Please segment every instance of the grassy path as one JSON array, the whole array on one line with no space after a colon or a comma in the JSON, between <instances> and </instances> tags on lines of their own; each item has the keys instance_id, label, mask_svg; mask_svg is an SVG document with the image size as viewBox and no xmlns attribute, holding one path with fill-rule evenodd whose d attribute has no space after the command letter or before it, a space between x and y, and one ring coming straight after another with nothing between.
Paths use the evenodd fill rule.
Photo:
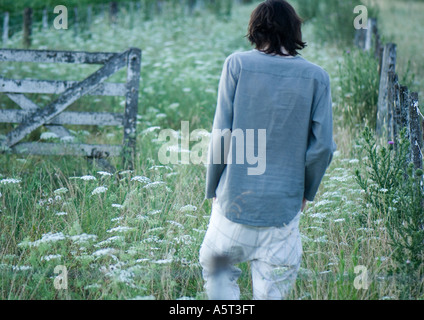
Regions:
<instances>
[{"instance_id":1,"label":"grassy path","mask_svg":"<svg viewBox=\"0 0 424 320\"><path fill-rule=\"evenodd\" d=\"M198 250L208 223L210 203L203 200L205 169L201 166L161 166L157 160L158 149L157 132L159 128L179 129L181 120L190 120L190 130L198 128L210 129L215 106L217 85L223 61L232 51L249 49L243 37L251 8L237 8L230 22L219 21L209 15L176 19L158 19L144 23L136 28L118 27L112 30L97 19L90 38L76 37L70 32L59 33L55 31L34 34L34 48L46 48L99 51L121 51L130 46L141 47L143 51L141 106L138 141L140 153L136 170L114 175L89 167L79 159L54 159L8 156L0 158L0 299L59 298L94 299L151 299L204 298L198 258ZM364 211L360 192L353 179L353 170L362 159L355 159L355 137L336 114L335 119L335 139L340 147L325 178L316 201L308 206L301 223L304 247L304 261L292 299L350 299L396 297L389 285L375 282L369 290L358 290L353 287L355 265L364 264L375 276L390 263L385 232L377 220L359 226L355 217ZM336 108L338 91L338 66L344 50L313 43L311 24L305 27L305 39L310 44L303 56L327 69L331 76ZM58 67L25 65L23 69L11 64L2 69L16 77L41 74L47 78L78 78L91 71L91 67L82 67L77 70L64 66ZM122 137L117 129L104 128L101 135L95 135L90 128L72 128L81 140L89 137L100 143L119 143ZM72 107L77 110L86 104L115 112L122 107L122 102L115 98L102 100L89 99ZM53 285L56 265L65 265L69 273L69 290L57 291ZM244 298L251 298L249 273L245 272L241 280ZM11 107L5 99L1 98L0 107ZM11 40L11 46L20 45L17 37ZM39 102L45 101L49 97L37 96Z\"/></svg>"}]
</instances>

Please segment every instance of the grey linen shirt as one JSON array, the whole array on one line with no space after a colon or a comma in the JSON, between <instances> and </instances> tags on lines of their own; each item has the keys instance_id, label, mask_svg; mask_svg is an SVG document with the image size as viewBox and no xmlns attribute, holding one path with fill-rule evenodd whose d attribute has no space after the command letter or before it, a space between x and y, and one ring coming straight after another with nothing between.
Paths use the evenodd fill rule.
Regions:
<instances>
[{"instance_id":1,"label":"grey linen shirt","mask_svg":"<svg viewBox=\"0 0 424 320\"><path fill-rule=\"evenodd\" d=\"M330 164L337 146L333 139L332 101L329 75L325 70L301 57L285 57L266 54L257 50L233 53L226 59L219 84L217 105L213 125L213 132L226 129L231 133L228 146L223 138L213 133L209 148L206 181L206 198L216 197L224 215L233 222L254 226L282 226L288 224L299 212L303 198L313 202L326 170ZM245 149L244 157L240 157L239 151ZM266 132L266 140L260 137ZM256 164L251 160L256 158Z\"/></svg>"}]
</instances>

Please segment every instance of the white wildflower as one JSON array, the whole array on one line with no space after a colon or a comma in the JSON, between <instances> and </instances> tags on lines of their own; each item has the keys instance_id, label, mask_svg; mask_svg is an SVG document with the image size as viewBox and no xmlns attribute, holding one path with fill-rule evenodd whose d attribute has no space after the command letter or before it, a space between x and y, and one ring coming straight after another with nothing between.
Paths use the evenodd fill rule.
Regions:
<instances>
[{"instance_id":1,"label":"white wildflower","mask_svg":"<svg viewBox=\"0 0 424 320\"><path fill-rule=\"evenodd\" d=\"M159 264L168 264L172 262L174 260L171 258L167 258L169 259L165 259L152 261L152 263Z\"/></svg>"},{"instance_id":2,"label":"white wildflower","mask_svg":"<svg viewBox=\"0 0 424 320\"><path fill-rule=\"evenodd\" d=\"M186 205L182 207L181 207L179 211L184 212L195 212L197 209L197 207L193 205Z\"/></svg>"},{"instance_id":3,"label":"white wildflower","mask_svg":"<svg viewBox=\"0 0 424 320\"><path fill-rule=\"evenodd\" d=\"M124 237L122 236L114 236L107 239L96 244L95 247L100 247L106 244L108 244L116 242L123 241L124 239Z\"/></svg>"},{"instance_id":4,"label":"white wildflower","mask_svg":"<svg viewBox=\"0 0 424 320\"><path fill-rule=\"evenodd\" d=\"M92 285L88 285L84 287L84 290L92 289L96 289L101 288L101 285L99 284L90 284Z\"/></svg>"},{"instance_id":5,"label":"white wildflower","mask_svg":"<svg viewBox=\"0 0 424 320\"><path fill-rule=\"evenodd\" d=\"M21 182L21 180L20 179L6 178L8 179L4 179L0 180L0 184L17 184Z\"/></svg>"},{"instance_id":6,"label":"white wildflower","mask_svg":"<svg viewBox=\"0 0 424 320\"><path fill-rule=\"evenodd\" d=\"M32 270L32 267L30 266L12 266L12 269L16 271L23 271Z\"/></svg>"},{"instance_id":7,"label":"white wildflower","mask_svg":"<svg viewBox=\"0 0 424 320\"><path fill-rule=\"evenodd\" d=\"M151 180L148 178L144 176L136 176L132 178L131 181L137 181L143 183L147 183L145 184L151 183Z\"/></svg>"},{"instance_id":8,"label":"white wildflower","mask_svg":"<svg viewBox=\"0 0 424 320\"><path fill-rule=\"evenodd\" d=\"M123 208L124 206L120 204L112 204L112 207L117 208Z\"/></svg>"},{"instance_id":9,"label":"white wildflower","mask_svg":"<svg viewBox=\"0 0 424 320\"><path fill-rule=\"evenodd\" d=\"M150 189L155 188L161 186L165 184L165 182L161 181L157 181L150 183L144 186L143 189Z\"/></svg>"},{"instance_id":10,"label":"white wildflower","mask_svg":"<svg viewBox=\"0 0 424 320\"><path fill-rule=\"evenodd\" d=\"M317 207L322 206L333 203L335 201L327 200L322 200L320 201L315 204L314 203L314 207Z\"/></svg>"},{"instance_id":11,"label":"white wildflower","mask_svg":"<svg viewBox=\"0 0 424 320\"><path fill-rule=\"evenodd\" d=\"M168 220L167 222L179 228L183 228L185 227L181 224L177 222L172 220Z\"/></svg>"},{"instance_id":12,"label":"white wildflower","mask_svg":"<svg viewBox=\"0 0 424 320\"><path fill-rule=\"evenodd\" d=\"M180 105L180 103L173 103L168 107L173 110L177 109Z\"/></svg>"},{"instance_id":13,"label":"white wildflower","mask_svg":"<svg viewBox=\"0 0 424 320\"><path fill-rule=\"evenodd\" d=\"M61 188L54 190L54 194L58 195L67 193L68 191L68 189L66 188Z\"/></svg>"},{"instance_id":14,"label":"white wildflower","mask_svg":"<svg viewBox=\"0 0 424 320\"><path fill-rule=\"evenodd\" d=\"M97 257L100 256L111 255L115 253L116 251L116 249L110 248L104 248L106 249L101 249L94 252L92 255Z\"/></svg>"},{"instance_id":15,"label":"white wildflower","mask_svg":"<svg viewBox=\"0 0 424 320\"><path fill-rule=\"evenodd\" d=\"M47 140L56 138L60 138L59 137L56 133L50 132L45 132L41 134L40 139L41 140Z\"/></svg>"},{"instance_id":16,"label":"white wildflower","mask_svg":"<svg viewBox=\"0 0 424 320\"><path fill-rule=\"evenodd\" d=\"M66 143L67 142L72 142L76 139L75 138L74 136L68 136L70 135L62 137L60 139L61 141Z\"/></svg>"},{"instance_id":17,"label":"white wildflower","mask_svg":"<svg viewBox=\"0 0 424 320\"><path fill-rule=\"evenodd\" d=\"M80 177L81 180L87 181L98 180L93 176L89 175L85 175L85 176Z\"/></svg>"},{"instance_id":18,"label":"white wildflower","mask_svg":"<svg viewBox=\"0 0 424 320\"><path fill-rule=\"evenodd\" d=\"M108 172L102 171L97 172L99 175L104 176L113 176L113 174Z\"/></svg>"},{"instance_id":19,"label":"white wildflower","mask_svg":"<svg viewBox=\"0 0 424 320\"><path fill-rule=\"evenodd\" d=\"M27 242L25 241L18 244L18 246L22 246L37 247L42 244L45 243L56 242L61 241L66 239L66 236L61 232L57 233L51 233L43 234L41 239L37 240L33 242Z\"/></svg>"},{"instance_id":20,"label":"white wildflower","mask_svg":"<svg viewBox=\"0 0 424 320\"><path fill-rule=\"evenodd\" d=\"M92 195L101 194L101 193L105 193L108 189L107 187L101 186L102 187L98 187L92 191Z\"/></svg>"},{"instance_id":21,"label":"white wildflower","mask_svg":"<svg viewBox=\"0 0 424 320\"><path fill-rule=\"evenodd\" d=\"M41 257L41 261L49 261L55 259L60 259L62 256L59 254L55 254L57 255L49 255Z\"/></svg>"},{"instance_id":22,"label":"white wildflower","mask_svg":"<svg viewBox=\"0 0 424 320\"><path fill-rule=\"evenodd\" d=\"M119 232L126 232L134 230L134 228L122 226L118 226L118 227L113 228L109 230L107 230L108 233Z\"/></svg>"},{"instance_id":23,"label":"white wildflower","mask_svg":"<svg viewBox=\"0 0 424 320\"><path fill-rule=\"evenodd\" d=\"M60 216L64 216L68 214L67 212L58 212L54 215Z\"/></svg>"},{"instance_id":24,"label":"white wildflower","mask_svg":"<svg viewBox=\"0 0 424 320\"><path fill-rule=\"evenodd\" d=\"M153 166L148 169L151 170L156 170L154 171L161 169L165 169L170 171L174 171L173 170L171 167L162 165L155 165L157 166Z\"/></svg>"},{"instance_id":25,"label":"white wildflower","mask_svg":"<svg viewBox=\"0 0 424 320\"><path fill-rule=\"evenodd\" d=\"M146 134L154 132L155 130L159 130L162 128L158 126L153 126L155 127L150 127L141 132L141 134Z\"/></svg>"},{"instance_id":26,"label":"white wildflower","mask_svg":"<svg viewBox=\"0 0 424 320\"><path fill-rule=\"evenodd\" d=\"M70 237L71 240L78 244L84 243L90 241L95 241L97 240L97 236L95 235L91 235L87 234L83 233L85 234L75 235Z\"/></svg>"},{"instance_id":27,"label":"white wildflower","mask_svg":"<svg viewBox=\"0 0 424 320\"><path fill-rule=\"evenodd\" d=\"M313 213L315 214L310 214L310 217L315 218L321 219L326 217L327 215L327 213Z\"/></svg>"},{"instance_id":28,"label":"white wildflower","mask_svg":"<svg viewBox=\"0 0 424 320\"><path fill-rule=\"evenodd\" d=\"M133 170L124 170L119 172L122 176L124 174L128 174L133 173Z\"/></svg>"}]
</instances>

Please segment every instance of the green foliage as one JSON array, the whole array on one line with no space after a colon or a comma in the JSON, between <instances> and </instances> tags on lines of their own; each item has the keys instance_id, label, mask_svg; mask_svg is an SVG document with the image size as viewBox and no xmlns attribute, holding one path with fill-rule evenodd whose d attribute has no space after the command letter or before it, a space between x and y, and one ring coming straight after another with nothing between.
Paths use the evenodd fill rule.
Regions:
<instances>
[{"instance_id":1,"label":"green foliage","mask_svg":"<svg viewBox=\"0 0 424 320\"><path fill-rule=\"evenodd\" d=\"M354 125L360 123L365 123L371 127L375 127L376 121L377 108L379 84L378 69L378 62L370 53L364 52L358 49L347 50L343 55L343 61L339 63L340 103L341 113L346 124Z\"/></svg>"},{"instance_id":2,"label":"green foliage","mask_svg":"<svg viewBox=\"0 0 424 320\"><path fill-rule=\"evenodd\" d=\"M349 46L354 38L355 30L353 22L356 16L352 10L358 5L365 4L368 10L369 17L376 17L378 14L378 8L369 1L345 0L328 0L324 1L316 0L296 0L295 3L296 8L302 18L306 21L313 22L317 27L314 31L317 40L325 42L333 42Z\"/></svg>"},{"instance_id":3,"label":"green foliage","mask_svg":"<svg viewBox=\"0 0 424 320\"><path fill-rule=\"evenodd\" d=\"M405 162L409 155L409 142L406 136L406 130L402 131L395 142L396 150L392 147L378 146L371 130L367 128L363 133L361 144L365 155L364 168L356 170L357 182L364 192L367 202L371 205L370 216L366 217L362 216L362 221L369 219L374 220L378 217L384 217L385 223L393 252L392 258L397 263L393 273L400 277L402 298L409 298L422 291L424 268L424 206L423 173L421 169L414 170L414 164Z\"/></svg>"}]
</instances>

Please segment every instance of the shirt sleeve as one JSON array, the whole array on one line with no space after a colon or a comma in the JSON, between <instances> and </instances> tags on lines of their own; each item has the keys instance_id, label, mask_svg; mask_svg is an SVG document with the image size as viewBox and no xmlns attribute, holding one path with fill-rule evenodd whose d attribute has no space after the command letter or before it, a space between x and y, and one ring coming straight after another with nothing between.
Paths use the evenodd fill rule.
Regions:
<instances>
[{"instance_id":1,"label":"shirt sleeve","mask_svg":"<svg viewBox=\"0 0 424 320\"><path fill-rule=\"evenodd\" d=\"M304 197L309 201L313 201L315 197L325 173L332 160L334 151L338 148L333 139L333 125L332 108L331 87L330 89L329 79L327 84L317 100L313 103L311 118L311 125L306 153L305 172L305 186Z\"/></svg>"},{"instance_id":2,"label":"shirt sleeve","mask_svg":"<svg viewBox=\"0 0 424 320\"><path fill-rule=\"evenodd\" d=\"M224 150L225 145L228 143L228 132L231 132L233 119L233 103L237 84L238 76L236 63L233 58L233 56L229 56L225 61L219 83L217 105L213 123L213 128L209 147L206 180L206 199L216 197L216 190L221 176L226 166L226 154L228 150Z\"/></svg>"}]
</instances>

